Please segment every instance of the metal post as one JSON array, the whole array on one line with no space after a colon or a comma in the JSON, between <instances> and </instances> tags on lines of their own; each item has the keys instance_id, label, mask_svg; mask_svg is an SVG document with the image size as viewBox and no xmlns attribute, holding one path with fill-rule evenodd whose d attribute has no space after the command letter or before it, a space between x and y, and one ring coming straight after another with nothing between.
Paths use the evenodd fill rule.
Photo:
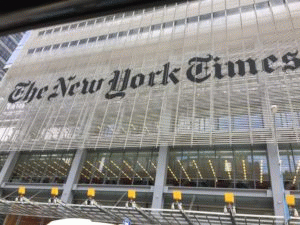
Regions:
<instances>
[{"instance_id":1,"label":"metal post","mask_svg":"<svg viewBox=\"0 0 300 225\"><path fill-rule=\"evenodd\" d=\"M11 176L14 168L17 162L20 153L17 151L11 151L8 156L0 173L0 184L2 188L4 184L4 183L9 181L9 179Z\"/></svg>"},{"instance_id":2,"label":"metal post","mask_svg":"<svg viewBox=\"0 0 300 225\"><path fill-rule=\"evenodd\" d=\"M164 188L166 183L167 173L167 168L168 150L168 146L162 146L159 148L158 161L156 175L154 188L152 204L152 208L156 208L159 209L163 208L163 196Z\"/></svg>"},{"instance_id":3,"label":"metal post","mask_svg":"<svg viewBox=\"0 0 300 225\"><path fill-rule=\"evenodd\" d=\"M76 152L74 159L71 166L67 180L64 186L64 189L61 198L62 202L67 203L71 203L73 199L73 192L72 194L73 185L77 183L80 175L80 172L83 166L86 156L86 150L84 149L78 149Z\"/></svg>"},{"instance_id":4,"label":"metal post","mask_svg":"<svg viewBox=\"0 0 300 225\"><path fill-rule=\"evenodd\" d=\"M270 174L272 190L273 198L274 212L275 216L284 216L286 220L287 219L289 218L288 209L285 198L284 190L283 179L280 168L280 164L279 151L277 143L267 143L267 151L269 163L270 170Z\"/></svg>"},{"instance_id":5,"label":"metal post","mask_svg":"<svg viewBox=\"0 0 300 225\"><path fill-rule=\"evenodd\" d=\"M283 179L281 172L280 165L280 158L276 132L275 119L275 111L271 106L271 104L266 83L262 76L259 76L260 89L262 98L262 107L263 117L265 128L269 128L272 134L272 138L266 141L267 147L267 153L269 165L272 191L274 212L275 216L280 216L284 217L286 222L289 219L288 208L286 203L284 190Z\"/></svg>"}]
</instances>

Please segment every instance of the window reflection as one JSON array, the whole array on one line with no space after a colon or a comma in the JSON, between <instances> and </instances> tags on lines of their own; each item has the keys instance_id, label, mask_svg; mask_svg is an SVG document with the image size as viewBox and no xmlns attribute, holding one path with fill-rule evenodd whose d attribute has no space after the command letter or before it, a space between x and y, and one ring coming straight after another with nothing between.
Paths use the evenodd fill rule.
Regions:
<instances>
[{"instance_id":1,"label":"window reflection","mask_svg":"<svg viewBox=\"0 0 300 225\"><path fill-rule=\"evenodd\" d=\"M262 189L266 189L270 187L269 173L266 150L250 149L225 149L212 150L210 149L197 149L193 150L185 149L174 149L170 151L168 167L168 173L167 184L174 186L184 186L207 187L230 188L241 188Z\"/></svg>"},{"instance_id":2,"label":"window reflection","mask_svg":"<svg viewBox=\"0 0 300 225\"><path fill-rule=\"evenodd\" d=\"M35 153L29 152L27 153L22 153L19 158L11 176L10 182L33 183L65 183L74 157L74 152L56 153L44 153L46 152L39 153Z\"/></svg>"},{"instance_id":3,"label":"window reflection","mask_svg":"<svg viewBox=\"0 0 300 225\"><path fill-rule=\"evenodd\" d=\"M157 155L158 154L156 150L146 151L142 151L140 150L132 151L127 150L122 152L108 152L92 151L88 152L87 157L81 172L79 183L86 184L103 184L126 185L153 185L154 183L156 173Z\"/></svg>"},{"instance_id":4,"label":"window reflection","mask_svg":"<svg viewBox=\"0 0 300 225\"><path fill-rule=\"evenodd\" d=\"M280 152L280 160L281 170L283 177L285 189L290 190L299 190L300 188L300 177L299 179L300 171L300 148L297 144L297 146L290 145L288 146L279 146Z\"/></svg>"}]
</instances>

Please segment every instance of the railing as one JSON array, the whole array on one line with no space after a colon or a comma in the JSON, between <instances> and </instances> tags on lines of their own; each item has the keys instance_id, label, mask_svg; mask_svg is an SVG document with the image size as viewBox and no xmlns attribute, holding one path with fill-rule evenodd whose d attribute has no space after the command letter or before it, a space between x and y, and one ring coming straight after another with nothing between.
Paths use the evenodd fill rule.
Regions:
<instances>
[{"instance_id":1,"label":"railing","mask_svg":"<svg viewBox=\"0 0 300 225\"><path fill-rule=\"evenodd\" d=\"M283 217L269 216L265 215L239 214L232 215L228 213L207 212L182 210L160 209L153 209L133 207L116 207L93 205L65 204L63 203L55 204L35 202L19 202L3 200L1 198L0 203L0 214L50 218L54 219L67 218L82 218L89 219L93 221L116 223L121 223L126 218L130 219L132 224L173 224L188 224L215 225L219 224L258 225L273 224L280 225L286 224ZM300 218L292 217L287 224L300 224Z\"/></svg>"}]
</instances>

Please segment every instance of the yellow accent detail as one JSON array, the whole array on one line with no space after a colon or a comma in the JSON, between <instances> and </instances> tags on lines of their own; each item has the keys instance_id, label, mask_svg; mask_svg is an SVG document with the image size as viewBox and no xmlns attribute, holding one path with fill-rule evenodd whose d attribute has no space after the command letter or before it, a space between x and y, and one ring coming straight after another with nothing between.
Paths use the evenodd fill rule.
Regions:
<instances>
[{"instance_id":1,"label":"yellow accent detail","mask_svg":"<svg viewBox=\"0 0 300 225\"><path fill-rule=\"evenodd\" d=\"M225 203L232 204L234 203L234 194L232 193L225 193L224 196Z\"/></svg>"},{"instance_id":2,"label":"yellow accent detail","mask_svg":"<svg viewBox=\"0 0 300 225\"><path fill-rule=\"evenodd\" d=\"M286 195L286 201L288 206L294 207L295 205L295 196L293 195Z\"/></svg>"},{"instance_id":3,"label":"yellow accent detail","mask_svg":"<svg viewBox=\"0 0 300 225\"><path fill-rule=\"evenodd\" d=\"M18 194L21 195L23 195L24 196L26 192L26 187L24 186L20 186L18 190Z\"/></svg>"},{"instance_id":4,"label":"yellow accent detail","mask_svg":"<svg viewBox=\"0 0 300 225\"><path fill-rule=\"evenodd\" d=\"M128 199L135 200L136 198L136 191L134 190L128 190Z\"/></svg>"},{"instance_id":5,"label":"yellow accent detail","mask_svg":"<svg viewBox=\"0 0 300 225\"><path fill-rule=\"evenodd\" d=\"M58 188L56 187L52 187L51 190L51 196L58 196L59 192Z\"/></svg>"},{"instance_id":6,"label":"yellow accent detail","mask_svg":"<svg viewBox=\"0 0 300 225\"><path fill-rule=\"evenodd\" d=\"M93 188L89 188L87 192L87 196L90 197L95 197L95 189Z\"/></svg>"},{"instance_id":7,"label":"yellow accent detail","mask_svg":"<svg viewBox=\"0 0 300 225\"><path fill-rule=\"evenodd\" d=\"M176 201L181 201L182 199L182 192L180 191L173 191L173 200Z\"/></svg>"}]
</instances>

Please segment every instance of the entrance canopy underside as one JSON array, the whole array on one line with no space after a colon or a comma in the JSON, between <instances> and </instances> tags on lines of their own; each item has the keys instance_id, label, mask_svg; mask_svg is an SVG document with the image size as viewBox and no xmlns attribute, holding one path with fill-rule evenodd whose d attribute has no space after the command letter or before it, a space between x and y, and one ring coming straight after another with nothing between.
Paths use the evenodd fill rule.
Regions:
<instances>
[{"instance_id":1,"label":"entrance canopy underside","mask_svg":"<svg viewBox=\"0 0 300 225\"><path fill-rule=\"evenodd\" d=\"M99 222L121 223L126 218L130 219L133 224L171 224L169 225L180 224L182 225L187 224L216 225L220 224L253 225L276 224L285 224L283 217L267 216L247 214L237 214L232 218L229 213L221 213L211 212L179 210L159 209L133 208L120 207L98 206L93 205L93 206L69 204L53 204L33 202L28 202L24 203L4 200L0 200L0 212L3 214L7 214L23 216L39 217L43 217L56 219L67 218L84 218ZM300 224L300 219L291 217L289 224Z\"/></svg>"}]
</instances>

